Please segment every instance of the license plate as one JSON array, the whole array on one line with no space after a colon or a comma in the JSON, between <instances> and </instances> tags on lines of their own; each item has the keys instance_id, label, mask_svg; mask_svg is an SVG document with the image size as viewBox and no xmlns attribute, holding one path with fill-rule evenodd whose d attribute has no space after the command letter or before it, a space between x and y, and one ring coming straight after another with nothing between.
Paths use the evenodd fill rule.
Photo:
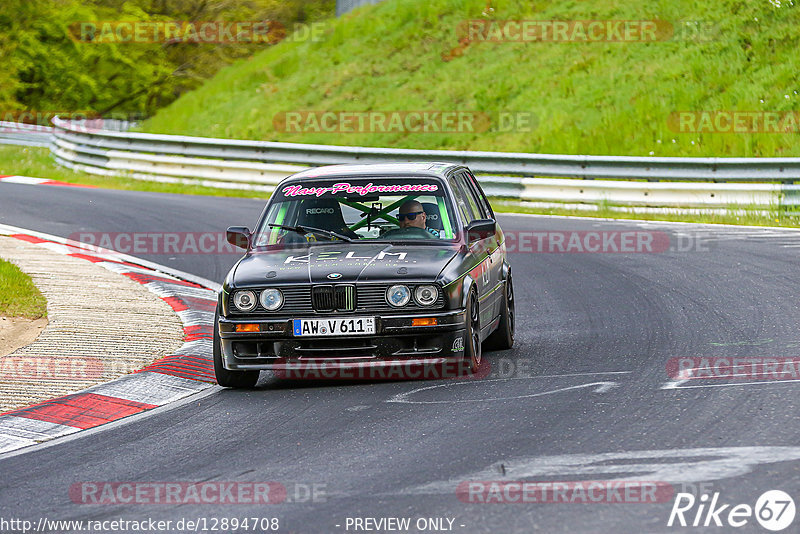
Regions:
<instances>
[{"instance_id":1,"label":"license plate","mask_svg":"<svg viewBox=\"0 0 800 534\"><path fill-rule=\"evenodd\" d=\"M295 337L308 336L324 336L369 335L375 333L375 317L354 317L352 318L301 319L293 319L293 332Z\"/></svg>"}]
</instances>

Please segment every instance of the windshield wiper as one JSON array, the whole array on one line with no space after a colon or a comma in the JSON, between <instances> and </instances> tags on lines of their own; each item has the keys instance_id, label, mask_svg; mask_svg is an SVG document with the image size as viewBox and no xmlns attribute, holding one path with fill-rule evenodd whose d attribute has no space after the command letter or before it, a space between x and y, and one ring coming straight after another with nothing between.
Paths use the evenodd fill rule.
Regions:
<instances>
[{"instance_id":1,"label":"windshield wiper","mask_svg":"<svg viewBox=\"0 0 800 534\"><path fill-rule=\"evenodd\" d=\"M295 232L304 235L308 233L320 233L329 237L335 237L351 243L354 239L339 233L327 230L306 226L296 225L298 226L291 226L276 224L268 224L269 227L279 228Z\"/></svg>"}]
</instances>

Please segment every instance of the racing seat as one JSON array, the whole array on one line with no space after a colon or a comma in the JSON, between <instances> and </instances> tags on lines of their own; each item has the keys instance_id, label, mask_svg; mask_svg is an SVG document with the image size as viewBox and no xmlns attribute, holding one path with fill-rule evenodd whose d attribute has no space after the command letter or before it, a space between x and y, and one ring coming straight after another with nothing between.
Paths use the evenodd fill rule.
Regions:
<instances>
[{"instance_id":1,"label":"racing seat","mask_svg":"<svg viewBox=\"0 0 800 534\"><path fill-rule=\"evenodd\" d=\"M433 203L421 203L426 215L426 226L429 228L440 231L444 230L443 223L438 205Z\"/></svg>"},{"instance_id":2,"label":"racing seat","mask_svg":"<svg viewBox=\"0 0 800 534\"><path fill-rule=\"evenodd\" d=\"M349 229L344 220L339 203L334 199L325 199L315 198L303 200L298 211L296 225L305 226L336 232L355 239L359 238L359 235Z\"/></svg>"}]
</instances>

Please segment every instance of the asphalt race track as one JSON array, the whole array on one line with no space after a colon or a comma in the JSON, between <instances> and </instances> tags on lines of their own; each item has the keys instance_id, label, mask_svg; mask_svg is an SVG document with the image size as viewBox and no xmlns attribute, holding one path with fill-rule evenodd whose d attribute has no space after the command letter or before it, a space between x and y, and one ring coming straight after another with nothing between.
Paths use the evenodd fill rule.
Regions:
<instances>
[{"instance_id":1,"label":"asphalt race track","mask_svg":"<svg viewBox=\"0 0 800 534\"><path fill-rule=\"evenodd\" d=\"M409 517L415 533L418 518L448 518L441 525L455 532L623 532L728 531L732 528L667 527L675 495L656 503L486 503L461 501L455 490L465 481L531 481L646 480L670 484L675 492L718 493L720 503L755 505L760 494L776 488L800 498L800 378L764 376L674 380L667 371L672 358L791 358L800 356L800 232L517 216L499 216L506 232L665 232L675 250L647 253L512 253L517 304L517 338L514 350L483 354L492 370L485 379L351 383L280 381L263 374L257 390L221 390L167 410L0 459L0 507L3 516L27 519L155 519L259 517L279 518L281 533L356 532L352 518ZM79 232L219 232L234 224L254 225L264 201L0 183L0 222L67 237ZM77 504L70 498L70 486L89 481L135 482L274 481L287 487L288 500L270 505L218 504ZM219 281L237 258L230 254L130 254ZM739 532L764 532L753 517ZM786 532L798 532L799 518ZM694 521L696 507L685 517Z\"/></svg>"}]
</instances>

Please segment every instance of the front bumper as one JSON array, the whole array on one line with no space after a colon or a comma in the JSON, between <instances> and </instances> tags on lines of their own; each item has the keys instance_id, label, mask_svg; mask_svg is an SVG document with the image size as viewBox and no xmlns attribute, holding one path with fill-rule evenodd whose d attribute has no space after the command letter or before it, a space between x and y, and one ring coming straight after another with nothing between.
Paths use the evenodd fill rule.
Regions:
<instances>
[{"instance_id":1,"label":"front bumper","mask_svg":"<svg viewBox=\"0 0 800 534\"><path fill-rule=\"evenodd\" d=\"M279 372L295 372L299 369L370 370L417 366L461 366L464 357L465 311L458 311L405 315L376 315L376 333L372 335L310 337L294 337L292 327L292 318L247 318L219 317L220 348L224 367L230 370L273 370ZM437 318L435 326L411 326L414 318ZM237 324L258 324L258 332L235 332Z\"/></svg>"}]
</instances>

